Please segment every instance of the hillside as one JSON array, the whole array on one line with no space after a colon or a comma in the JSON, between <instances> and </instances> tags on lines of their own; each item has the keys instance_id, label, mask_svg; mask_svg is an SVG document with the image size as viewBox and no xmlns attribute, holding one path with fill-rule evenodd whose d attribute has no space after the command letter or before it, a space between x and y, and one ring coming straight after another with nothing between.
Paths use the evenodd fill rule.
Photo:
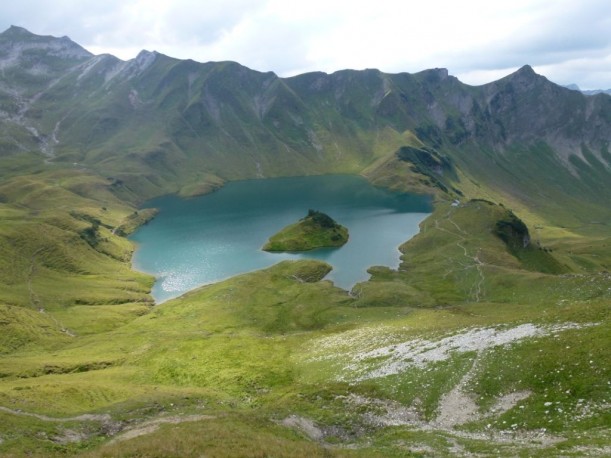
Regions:
<instances>
[{"instance_id":1,"label":"hillside","mask_svg":"<svg viewBox=\"0 0 611 458\"><path fill-rule=\"evenodd\" d=\"M526 66L498 81L476 87L463 84L444 69L390 75L376 70L310 73L289 78L254 71L233 62L200 63L146 51L126 62L109 55L93 55L66 37L38 36L16 26L0 34L0 452L4 456L481 456L609 456L609 305L611 301L611 95L587 95L556 85ZM284 262L200 288L155 307L150 294L153 278L130 269L134 245L125 236L155 215L155 209L139 207L149 198L173 192L188 196L210 192L231 180L331 173L361 174L379 187L433 194L436 206L418 235L401 246L402 262L397 270L372 266L371 279L345 291L322 279L332 267L319 261Z\"/></svg>"}]
</instances>

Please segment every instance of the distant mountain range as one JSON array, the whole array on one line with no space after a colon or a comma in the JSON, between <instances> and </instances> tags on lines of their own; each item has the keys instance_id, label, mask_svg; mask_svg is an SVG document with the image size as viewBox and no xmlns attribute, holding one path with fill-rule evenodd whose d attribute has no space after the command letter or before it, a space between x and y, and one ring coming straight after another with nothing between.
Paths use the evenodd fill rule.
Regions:
<instances>
[{"instance_id":1,"label":"distant mountain range","mask_svg":"<svg viewBox=\"0 0 611 458\"><path fill-rule=\"evenodd\" d=\"M584 90L580 89L578 85L574 84L572 84L565 86L569 89L579 91L587 95L594 95L602 93L611 95L611 89L605 89L607 90L600 89L588 90Z\"/></svg>"},{"instance_id":2,"label":"distant mountain range","mask_svg":"<svg viewBox=\"0 0 611 458\"><path fill-rule=\"evenodd\" d=\"M611 202L611 152L611 97L603 93L590 96L556 85L526 66L500 80L476 88L462 83L442 68L414 73L387 74L376 70L344 70L330 74L315 72L287 78L255 71L234 62L199 62L175 59L156 52L143 51L134 59L123 61L110 55L93 55L66 37L38 36L14 25L0 35L0 155L5 158L21 156L52 164L88 167L109 178L127 196L138 199L166 192L196 193L222 180L327 173L363 173L375 183L396 188L414 185L457 195L465 179L488 184L522 201L548 202L576 196L598 206L603 198Z\"/></svg>"}]
</instances>

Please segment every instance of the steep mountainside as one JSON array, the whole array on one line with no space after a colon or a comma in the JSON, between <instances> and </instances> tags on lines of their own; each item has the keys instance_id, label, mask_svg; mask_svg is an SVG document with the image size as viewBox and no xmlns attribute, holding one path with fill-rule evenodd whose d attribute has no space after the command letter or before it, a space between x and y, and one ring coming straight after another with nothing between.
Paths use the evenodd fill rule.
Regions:
<instances>
[{"instance_id":1,"label":"steep mountainside","mask_svg":"<svg viewBox=\"0 0 611 458\"><path fill-rule=\"evenodd\" d=\"M22 28L13 26L0 35L0 70L1 74L0 93L0 118L2 122L2 140L0 144L0 151L5 154L32 149L37 149L45 155L51 155L54 141L55 125L49 126L40 122L45 104L41 99L75 66L90 59L94 56L66 37L59 38L37 36Z\"/></svg>"},{"instance_id":2,"label":"steep mountainside","mask_svg":"<svg viewBox=\"0 0 611 458\"><path fill-rule=\"evenodd\" d=\"M602 197L611 198L610 186L603 186L611 177L611 97L603 94L588 97L552 83L526 66L503 79L477 88L465 85L440 68L413 74L387 74L374 70L306 74L290 78L257 72L232 62L204 63L177 60L155 52L142 51L135 59L124 62L108 55L93 56L66 38L39 37L14 26L0 35L2 157L38 150L54 163L77 163L93 169L142 197L170 191L196 192L203 183L215 180L320 173L365 171L373 182L406 188L406 174L393 180L384 170L400 168L405 161L395 153L404 146L423 148L446 162L446 170L416 170L416 180L408 186L448 189L459 186L456 167L479 183L492 184L519 199L528 201L543 188L555 190L545 199L578 195L595 205Z\"/></svg>"}]
</instances>

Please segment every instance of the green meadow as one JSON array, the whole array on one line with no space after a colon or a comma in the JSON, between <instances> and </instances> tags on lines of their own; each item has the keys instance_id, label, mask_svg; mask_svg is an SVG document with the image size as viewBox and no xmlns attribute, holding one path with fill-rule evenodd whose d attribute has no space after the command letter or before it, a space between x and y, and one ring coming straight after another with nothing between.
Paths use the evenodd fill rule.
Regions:
<instances>
[{"instance_id":1,"label":"green meadow","mask_svg":"<svg viewBox=\"0 0 611 458\"><path fill-rule=\"evenodd\" d=\"M525 211L524 222L508 208L486 199L465 198L458 205L438 195L434 213L422 223L420 233L402 246L403 262L398 270L373 266L370 279L345 292L322 279L331 267L319 261L285 262L193 291L156 307L148 294L153 278L130 270L129 258L135 247L123 236L152 215L114 197L108 183L85 171L57 170L7 179L2 187L2 288L0 356L0 449L5 456L83 454L87 456L448 456L455 454L577 456L584 452L603 455L608 450L609 324L611 244L604 230L578 232L545 224L542 216ZM422 361L416 349L397 360L391 353L419 341L422 348L442 347L447 340L455 343L444 354ZM464 418L452 419L452 399L473 407ZM468 335L486 332L490 340L474 346ZM529 231L530 243L524 247L524 230Z\"/></svg>"}]
</instances>

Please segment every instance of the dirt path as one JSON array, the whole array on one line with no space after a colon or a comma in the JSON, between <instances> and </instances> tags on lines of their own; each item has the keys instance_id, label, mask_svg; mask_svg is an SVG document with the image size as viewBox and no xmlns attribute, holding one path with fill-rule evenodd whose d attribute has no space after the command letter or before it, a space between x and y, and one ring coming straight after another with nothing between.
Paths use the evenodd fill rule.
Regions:
<instances>
[{"instance_id":1,"label":"dirt path","mask_svg":"<svg viewBox=\"0 0 611 458\"><path fill-rule=\"evenodd\" d=\"M451 209L445 214L445 219L456 228L456 232L441 227L437 218L434 222L434 229L447 233L459 239L456 244L463 252L464 257L469 261L465 264L459 262L460 270L466 270L475 268L479 277L473 284L470 289L470 294L476 303L481 300L483 293L483 285L485 281L485 277L483 269L486 265L478 258L482 248L477 248L475 256L471 256L463 243L467 241L468 233L459 226L451 217L452 209ZM457 269L450 269L444 274L444 278L456 270Z\"/></svg>"},{"instance_id":2,"label":"dirt path","mask_svg":"<svg viewBox=\"0 0 611 458\"><path fill-rule=\"evenodd\" d=\"M452 390L441 397L438 407L438 414L432 425L442 429L446 429L478 419L478 407L472 398L467 394L466 389L477 371L478 363L483 350L477 352L470 369L453 388Z\"/></svg>"},{"instance_id":3,"label":"dirt path","mask_svg":"<svg viewBox=\"0 0 611 458\"><path fill-rule=\"evenodd\" d=\"M16 410L1 406L0 407L0 411L15 415L31 417L47 422L56 422L60 423L69 422L75 422L86 421L108 423L112 422L111 416L107 414L87 414L71 417L50 417L45 415L26 412L20 410Z\"/></svg>"},{"instance_id":4,"label":"dirt path","mask_svg":"<svg viewBox=\"0 0 611 458\"><path fill-rule=\"evenodd\" d=\"M498 398L492 408L485 412L480 412L478 407L473 398L468 394L467 390L479 367L479 362L484 351L479 349L474 359L471 368L451 390L441 397L438 406L438 415L431 424L433 427L445 430L450 430L458 425L491 417L497 416L513 408L520 402L528 398L532 393L529 391L521 391L509 393Z\"/></svg>"},{"instance_id":5,"label":"dirt path","mask_svg":"<svg viewBox=\"0 0 611 458\"><path fill-rule=\"evenodd\" d=\"M564 438L550 434L544 430L536 431L493 430L482 432L470 432L454 428L467 422L496 417L516 406L518 402L530 396L531 392L516 392L500 397L494 407L486 413L479 413L475 404L463 390L477 369L477 357L472 367L451 392L444 396L440 402L439 413L435 420L429 421L422 419L416 407L407 407L394 401L369 398L353 394L346 396L341 396L348 410L367 411L360 414L364 422L375 428L383 428L389 426L406 426L414 430L430 432L441 432L445 434L447 439L457 438L497 443L507 445L514 445L519 448L526 447L537 449L544 449L564 440Z\"/></svg>"},{"instance_id":6,"label":"dirt path","mask_svg":"<svg viewBox=\"0 0 611 458\"><path fill-rule=\"evenodd\" d=\"M113 420L109 414L86 414L70 417L51 417L43 414L31 413L0 406L0 411L19 416L31 417L46 422L60 423L79 422L98 422L102 424L108 435L109 430L117 434L107 445L127 440L155 432L162 424L178 424L186 422L192 422L216 418L215 416L205 415L193 415L161 417L150 420L131 426L126 427L119 422ZM66 437L62 436L58 438L58 441L73 442L77 442L91 435L87 434L84 435L72 430L65 430Z\"/></svg>"},{"instance_id":7,"label":"dirt path","mask_svg":"<svg viewBox=\"0 0 611 458\"><path fill-rule=\"evenodd\" d=\"M188 415L186 416L177 416L163 417L152 420L146 421L132 428L126 429L110 441L107 445L111 445L116 443L153 433L163 424L178 424L188 422L193 422L217 418L218 417L207 415Z\"/></svg>"}]
</instances>

